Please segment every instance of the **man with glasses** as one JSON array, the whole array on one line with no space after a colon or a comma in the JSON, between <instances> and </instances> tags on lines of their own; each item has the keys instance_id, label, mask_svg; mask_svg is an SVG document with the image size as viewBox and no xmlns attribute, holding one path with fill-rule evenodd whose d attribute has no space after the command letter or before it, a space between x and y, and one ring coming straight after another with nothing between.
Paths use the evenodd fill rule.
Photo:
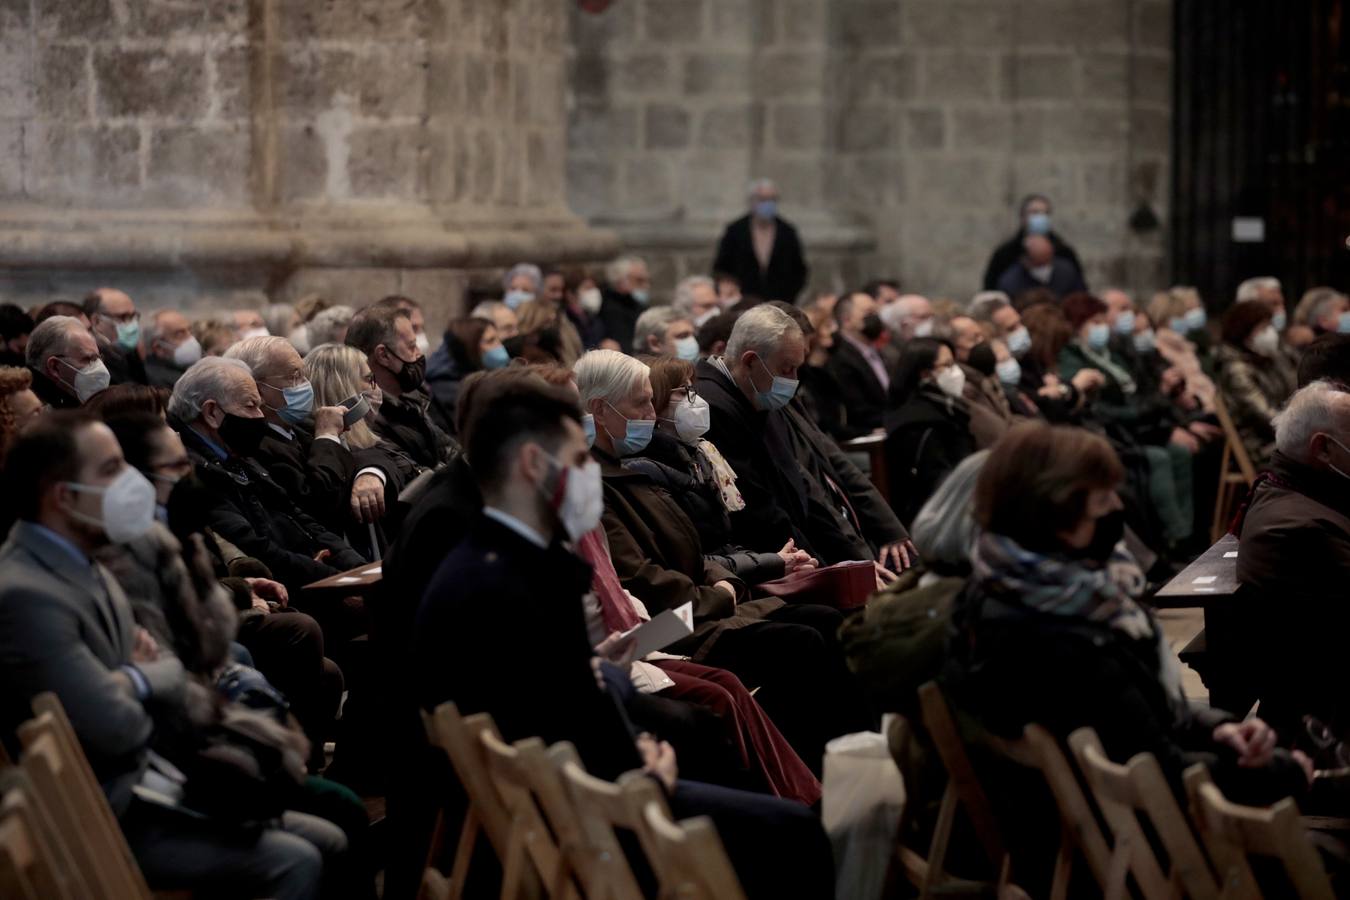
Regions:
<instances>
[{"instance_id":1,"label":"man with glasses","mask_svg":"<svg viewBox=\"0 0 1350 900\"><path fill-rule=\"evenodd\" d=\"M90 292L84 299L83 308L99 346L100 354L110 372L112 384L131 382L146 384L148 379L141 356L141 331L140 314L129 295L115 288L101 287Z\"/></svg>"},{"instance_id":2,"label":"man with glasses","mask_svg":"<svg viewBox=\"0 0 1350 900\"><path fill-rule=\"evenodd\" d=\"M94 395L107 388L110 382L109 371L102 359L93 334L77 318L57 314L44 320L36 326L31 334L25 351L27 364L33 374L32 389L45 404L54 409L76 409Z\"/></svg>"}]
</instances>

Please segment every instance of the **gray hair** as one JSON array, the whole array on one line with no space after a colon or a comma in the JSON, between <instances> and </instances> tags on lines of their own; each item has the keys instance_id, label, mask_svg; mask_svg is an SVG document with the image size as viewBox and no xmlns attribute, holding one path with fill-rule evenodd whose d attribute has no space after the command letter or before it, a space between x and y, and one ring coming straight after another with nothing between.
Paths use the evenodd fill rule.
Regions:
<instances>
[{"instance_id":1,"label":"gray hair","mask_svg":"<svg viewBox=\"0 0 1350 900\"><path fill-rule=\"evenodd\" d=\"M607 282L614 284L627 277L631 269L635 265L644 263L643 259L635 255L627 254L619 257L609 263L605 270Z\"/></svg>"},{"instance_id":2,"label":"gray hair","mask_svg":"<svg viewBox=\"0 0 1350 900\"><path fill-rule=\"evenodd\" d=\"M674 299L671 305L675 308L687 314L692 312L694 290L700 287L706 287L716 291L716 284L711 277L700 275L693 275L683 279L676 285Z\"/></svg>"},{"instance_id":3,"label":"gray hair","mask_svg":"<svg viewBox=\"0 0 1350 900\"><path fill-rule=\"evenodd\" d=\"M633 395L649 376L650 368L637 359L617 351L601 349L587 352L578 360L573 368L583 412L592 399L598 398L611 403L624 401Z\"/></svg>"},{"instance_id":4,"label":"gray hair","mask_svg":"<svg viewBox=\"0 0 1350 900\"><path fill-rule=\"evenodd\" d=\"M982 322L991 322L994 314L1004 308L1011 305L1010 299L1004 291L982 291L974 295L968 306L969 315L976 320Z\"/></svg>"},{"instance_id":5,"label":"gray hair","mask_svg":"<svg viewBox=\"0 0 1350 900\"><path fill-rule=\"evenodd\" d=\"M30 334L25 353L25 360L28 365L40 370L46 359L52 356L64 356L69 350L69 337L78 330L88 333L88 329L79 319L69 316L55 315L39 323Z\"/></svg>"},{"instance_id":6,"label":"gray hair","mask_svg":"<svg viewBox=\"0 0 1350 900\"><path fill-rule=\"evenodd\" d=\"M271 303L262 308L261 314L270 334L288 338L290 331L290 325L291 317L295 315L294 305L285 303Z\"/></svg>"},{"instance_id":7,"label":"gray hair","mask_svg":"<svg viewBox=\"0 0 1350 900\"><path fill-rule=\"evenodd\" d=\"M470 312L470 317L475 318L480 318L495 322L495 313L500 309L504 308L509 310L505 303L499 300L485 300L477 304Z\"/></svg>"},{"instance_id":8,"label":"gray hair","mask_svg":"<svg viewBox=\"0 0 1350 900\"><path fill-rule=\"evenodd\" d=\"M148 340L152 342L163 338L162 321L167 314L174 313L182 314L180 310L174 309L161 309L153 312L150 317L150 327L147 333Z\"/></svg>"},{"instance_id":9,"label":"gray hair","mask_svg":"<svg viewBox=\"0 0 1350 900\"><path fill-rule=\"evenodd\" d=\"M768 303L763 303L750 308L737 319L727 342L725 357L732 364L737 363L745 352L755 352L762 358L771 354L788 335L802 336L802 329L786 312Z\"/></svg>"},{"instance_id":10,"label":"gray hair","mask_svg":"<svg viewBox=\"0 0 1350 900\"><path fill-rule=\"evenodd\" d=\"M777 184L771 179L762 177L751 180L747 186L747 197L753 199L758 191L765 188L777 192Z\"/></svg>"},{"instance_id":11,"label":"gray hair","mask_svg":"<svg viewBox=\"0 0 1350 900\"><path fill-rule=\"evenodd\" d=\"M926 563L943 571L968 572L970 567L970 555L979 529L972 515L974 491L980 472L991 451L987 450L978 451L965 459L950 473L919 511L910 528L913 540Z\"/></svg>"},{"instance_id":12,"label":"gray hair","mask_svg":"<svg viewBox=\"0 0 1350 900\"><path fill-rule=\"evenodd\" d=\"M1269 276L1259 276L1246 279L1240 283L1236 292L1236 302L1243 302L1260 299L1260 293L1264 290L1283 290L1279 279Z\"/></svg>"},{"instance_id":13,"label":"gray hair","mask_svg":"<svg viewBox=\"0 0 1350 900\"><path fill-rule=\"evenodd\" d=\"M313 317L307 325L307 338L311 348L326 343L336 342L339 334L349 326L356 311L349 305L335 305L322 310Z\"/></svg>"},{"instance_id":14,"label":"gray hair","mask_svg":"<svg viewBox=\"0 0 1350 900\"><path fill-rule=\"evenodd\" d=\"M534 284L534 292L538 292L542 284L543 276L541 268L531 263L522 262L514 265L503 275L502 284L504 290L509 290L511 282L515 276L523 274L531 278Z\"/></svg>"},{"instance_id":15,"label":"gray hair","mask_svg":"<svg viewBox=\"0 0 1350 900\"><path fill-rule=\"evenodd\" d=\"M645 310L637 319L634 332L633 347L634 352L649 352L647 337L655 335L659 341L664 341L667 331L673 322L688 318L688 314L669 305L655 307Z\"/></svg>"},{"instance_id":16,"label":"gray hair","mask_svg":"<svg viewBox=\"0 0 1350 900\"><path fill-rule=\"evenodd\" d=\"M176 382L167 407L168 413L187 423L197 420L206 401L210 399L220 403L234 390L230 371L238 371L252 378L248 365L239 359L207 356L190 366Z\"/></svg>"},{"instance_id":17,"label":"gray hair","mask_svg":"<svg viewBox=\"0 0 1350 900\"><path fill-rule=\"evenodd\" d=\"M239 360L245 363L256 380L260 372L268 368L283 349L293 347L286 338L274 336L260 336L237 342L229 347L222 356L226 358Z\"/></svg>"},{"instance_id":18,"label":"gray hair","mask_svg":"<svg viewBox=\"0 0 1350 900\"><path fill-rule=\"evenodd\" d=\"M1315 324L1329 306L1337 302L1346 296L1333 288L1327 287L1316 287L1307 291L1297 307L1295 318L1302 324ZM1298 313L1302 313L1301 321Z\"/></svg>"},{"instance_id":19,"label":"gray hair","mask_svg":"<svg viewBox=\"0 0 1350 900\"><path fill-rule=\"evenodd\" d=\"M1289 400L1284 410L1277 414L1273 420L1276 436L1276 448L1283 454L1297 461L1309 463L1309 444L1316 433L1337 433L1350 436L1350 395L1331 381L1323 379L1312 383L1296 391Z\"/></svg>"}]
</instances>

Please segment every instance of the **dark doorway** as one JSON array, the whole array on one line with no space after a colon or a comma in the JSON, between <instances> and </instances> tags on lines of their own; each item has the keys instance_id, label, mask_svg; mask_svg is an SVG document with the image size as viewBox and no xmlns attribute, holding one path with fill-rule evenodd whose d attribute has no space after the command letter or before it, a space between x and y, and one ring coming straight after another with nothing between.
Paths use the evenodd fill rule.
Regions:
<instances>
[{"instance_id":1,"label":"dark doorway","mask_svg":"<svg viewBox=\"0 0 1350 900\"><path fill-rule=\"evenodd\" d=\"M1176 282L1196 285L1213 311L1228 307L1239 281L1258 274L1281 278L1291 309L1305 289L1323 284L1350 289L1350 75L1350 0L1175 0L1175 110L1173 140L1172 259ZM1234 240L1234 218L1260 219L1264 224L1264 241L1245 242Z\"/></svg>"}]
</instances>

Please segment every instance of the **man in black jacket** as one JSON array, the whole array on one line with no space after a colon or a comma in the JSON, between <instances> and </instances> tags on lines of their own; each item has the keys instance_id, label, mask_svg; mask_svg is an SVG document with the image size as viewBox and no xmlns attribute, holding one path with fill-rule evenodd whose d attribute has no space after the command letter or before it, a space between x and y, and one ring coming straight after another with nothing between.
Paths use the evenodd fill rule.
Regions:
<instances>
[{"instance_id":1,"label":"man in black jacket","mask_svg":"<svg viewBox=\"0 0 1350 900\"><path fill-rule=\"evenodd\" d=\"M596 528L600 517L599 488L575 400L557 388L515 380L501 384L469 431L468 457L486 504L460 545L445 559L423 598L414 639L416 682L425 709L453 700L462 714L489 712L507 741L536 735L548 742L571 740L590 773L609 779L639 767L658 782L676 816L710 814L749 897L832 896L832 863L819 824L807 809L789 801L679 780L673 748L647 735L636 736L612 693L603 688L586 632L582 599L591 587L592 569L563 543ZM559 489L563 479L589 484L591 490ZM502 665L502 647L509 650L509 664Z\"/></svg>"},{"instance_id":2,"label":"man in black jacket","mask_svg":"<svg viewBox=\"0 0 1350 900\"><path fill-rule=\"evenodd\" d=\"M779 190L769 179L759 179L750 185L749 196L751 212L727 226L720 241L713 267L714 273L725 273L736 278L744 295L765 300L780 300L793 303L806 284L809 268L804 258L801 241L795 227L777 215Z\"/></svg>"},{"instance_id":3,"label":"man in black jacket","mask_svg":"<svg viewBox=\"0 0 1350 900\"><path fill-rule=\"evenodd\" d=\"M426 358L418 345L410 318L404 310L373 306L362 310L350 321L345 343L366 354L373 374L383 394L383 401L373 429L378 435L396 445L419 465L433 469L450 458L454 446L452 439L433 422L429 415L430 402L425 389Z\"/></svg>"},{"instance_id":4,"label":"man in black jacket","mask_svg":"<svg viewBox=\"0 0 1350 900\"><path fill-rule=\"evenodd\" d=\"M162 387L171 390L182 373L202 356L202 345L191 333L189 320L179 310L163 309L152 314L146 342L147 353L144 363L148 381L151 386Z\"/></svg>"},{"instance_id":5,"label":"man in black jacket","mask_svg":"<svg viewBox=\"0 0 1350 900\"><path fill-rule=\"evenodd\" d=\"M91 397L109 386L110 376L93 335L76 317L55 315L41 321L30 334L25 353L28 367L33 374L32 389L42 402L53 409L76 409Z\"/></svg>"},{"instance_id":6,"label":"man in black jacket","mask_svg":"<svg viewBox=\"0 0 1350 900\"><path fill-rule=\"evenodd\" d=\"M986 268L983 280L983 290L995 290L1002 274L1017 262L1023 251L1023 240L1029 234L1040 234L1046 236L1053 245L1055 255L1065 260L1081 277L1082 266L1074 249L1051 228L1051 203L1045 195L1031 194L1023 199L1019 208L1020 224L1018 231L995 250Z\"/></svg>"},{"instance_id":7,"label":"man in black jacket","mask_svg":"<svg viewBox=\"0 0 1350 900\"><path fill-rule=\"evenodd\" d=\"M101 287L89 293L84 299L83 310L97 339L102 357L111 375L111 384L133 383L146 384L148 379L140 354L141 329L139 312L129 295L115 288Z\"/></svg>"},{"instance_id":8,"label":"man in black jacket","mask_svg":"<svg viewBox=\"0 0 1350 900\"><path fill-rule=\"evenodd\" d=\"M738 474L737 487L745 500L746 508L732 515L733 538L751 549L774 549L791 539L823 564L862 559L878 560L878 576L886 581L914 562L914 551L906 530L867 478L845 456L835 443L792 404L797 385L796 373L806 357L803 331L786 312L766 303L743 313L734 326L725 356L698 364L697 391L711 406L711 428L707 436Z\"/></svg>"},{"instance_id":9,"label":"man in black jacket","mask_svg":"<svg viewBox=\"0 0 1350 900\"><path fill-rule=\"evenodd\" d=\"M996 288L1014 299L1026 292L1038 289L1049 290L1059 301L1071 293L1087 290L1081 272L1065 258L1055 255L1054 246L1045 235L1029 234L1023 240L1023 254L998 277Z\"/></svg>"},{"instance_id":10,"label":"man in black jacket","mask_svg":"<svg viewBox=\"0 0 1350 900\"><path fill-rule=\"evenodd\" d=\"M622 256L608 265L606 273L608 283L602 292L602 302L598 315L603 333L603 339L613 341L618 345L613 348L625 351L633 345L637 319L650 303L650 275L645 261L635 256Z\"/></svg>"},{"instance_id":11,"label":"man in black jacket","mask_svg":"<svg viewBox=\"0 0 1350 900\"><path fill-rule=\"evenodd\" d=\"M839 433L845 439L869 434L881 427L890 380L890 373L881 354L863 332L881 328L876 299L865 293L857 292L842 297L836 304L834 314L840 328L826 367L838 386L839 396L847 414Z\"/></svg>"}]
</instances>

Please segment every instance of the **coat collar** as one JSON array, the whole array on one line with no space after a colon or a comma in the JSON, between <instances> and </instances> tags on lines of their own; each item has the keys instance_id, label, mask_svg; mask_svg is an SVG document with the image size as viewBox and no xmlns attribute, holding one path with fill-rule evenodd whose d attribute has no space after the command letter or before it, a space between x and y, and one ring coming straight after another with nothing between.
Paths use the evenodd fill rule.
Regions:
<instances>
[{"instance_id":1,"label":"coat collar","mask_svg":"<svg viewBox=\"0 0 1350 900\"><path fill-rule=\"evenodd\" d=\"M78 589L91 592L97 588L95 564L91 559L87 565L79 565L67 550L44 535L29 522L19 519L10 532L6 546L23 550L33 557L41 566Z\"/></svg>"},{"instance_id":2,"label":"coat collar","mask_svg":"<svg viewBox=\"0 0 1350 900\"><path fill-rule=\"evenodd\" d=\"M1350 480L1332 471L1322 469L1296 461L1276 450L1272 457L1268 469L1276 483L1334 510L1344 516L1350 517Z\"/></svg>"}]
</instances>

